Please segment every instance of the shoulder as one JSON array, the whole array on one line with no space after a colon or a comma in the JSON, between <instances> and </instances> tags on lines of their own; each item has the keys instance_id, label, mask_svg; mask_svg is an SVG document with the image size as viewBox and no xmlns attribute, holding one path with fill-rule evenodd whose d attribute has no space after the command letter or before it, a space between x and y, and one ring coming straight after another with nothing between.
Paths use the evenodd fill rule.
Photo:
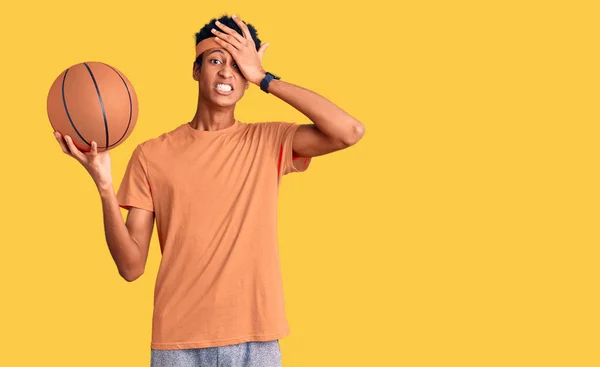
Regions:
<instances>
[{"instance_id":1,"label":"shoulder","mask_svg":"<svg viewBox=\"0 0 600 367\"><path fill-rule=\"evenodd\" d=\"M243 136L248 136L256 140L268 142L279 145L285 140L289 138L300 125L292 122L278 121L261 121L259 122L253 122L247 124L246 130L243 134Z\"/></svg>"},{"instance_id":2,"label":"shoulder","mask_svg":"<svg viewBox=\"0 0 600 367\"><path fill-rule=\"evenodd\" d=\"M260 128L267 129L277 129L297 124L293 122L279 121L265 121L263 122L256 122L251 125L255 125Z\"/></svg>"},{"instance_id":3,"label":"shoulder","mask_svg":"<svg viewBox=\"0 0 600 367\"><path fill-rule=\"evenodd\" d=\"M294 129L300 126L299 124L293 122L277 121L268 121L264 122L256 122L251 124L253 129L258 131L267 133L272 134L276 134L278 135Z\"/></svg>"},{"instance_id":4,"label":"shoulder","mask_svg":"<svg viewBox=\"0 0 600 367\"><path fill-rule=\"evenodd\" d=\"M184 137L183 131L185 127L185 124L181 124L170 130L162 133L156 136L145 140L141 142L136 146L136 150L140 151L144 154L149 154L158 153L165 149L168 149L168 146L179 140Z\"/></svg>"}]
</instances>

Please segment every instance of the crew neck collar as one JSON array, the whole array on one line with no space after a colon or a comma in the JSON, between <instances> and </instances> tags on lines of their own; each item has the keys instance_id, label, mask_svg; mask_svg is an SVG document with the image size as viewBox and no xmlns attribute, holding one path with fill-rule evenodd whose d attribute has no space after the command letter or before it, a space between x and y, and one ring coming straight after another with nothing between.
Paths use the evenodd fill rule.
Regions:
<instances>
[{"instance_id":1,"label":"crew neck collar","mask_svg":"<svg viewBox=\"0 0 600 367\"><path fill-rule=\"evenodd\" d=\"M235 119L233 124L223 129L215 130L198 130L191 126L190 122L185 123L185 129L191 133L196 136L202 136L209 137L218 136L229 133L235 130L241 123L236 119Z\"/></svg>"}]
</instances>

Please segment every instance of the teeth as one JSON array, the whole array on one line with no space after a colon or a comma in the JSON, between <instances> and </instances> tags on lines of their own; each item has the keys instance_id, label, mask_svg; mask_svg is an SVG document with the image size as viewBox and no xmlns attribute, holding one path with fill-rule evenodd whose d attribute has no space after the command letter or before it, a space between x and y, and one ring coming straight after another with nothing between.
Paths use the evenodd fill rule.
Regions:
<instances>
[{"instance_id":1,"label":"teeth","mask_svg":"<svg viewBox=\"0 0 600 367\"><path fill-rule=\"evenodd\" d=\"M217 84L217 89L221 91L228 92L232 90L232 87L230 85L222 84Z\"/></svg>"}]
</instances>

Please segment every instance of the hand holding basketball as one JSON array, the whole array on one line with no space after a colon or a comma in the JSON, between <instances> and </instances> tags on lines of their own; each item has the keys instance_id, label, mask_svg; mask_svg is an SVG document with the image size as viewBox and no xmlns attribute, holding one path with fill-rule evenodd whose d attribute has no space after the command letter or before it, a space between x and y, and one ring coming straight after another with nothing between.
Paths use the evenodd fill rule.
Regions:
<instances>
[{"instance_id":1,"label":"hand holding basketball","mask_svg":"<svg viewBox=\"0 0 600 367\"><path fill-rule=\"evenodd\" d=\"M127 77L113 66L100 62L83 62L71 66L63 71L51 85L47 98L47 113L55 135L63 152L77 160L88 171L99 190L112 188L111 162L109 151L123 143L130 135L135 127L138 114L138 100L133 86Z\"/></svg>"},{"instance_id":2,"label":"hand holding basketball","mask_svg":"<svg viewBox=\"0 0 600 367\"><path fill-rule=\"evenodd\" d=\"M76 147L70 136L62 136L57 130L54 134L63 152L77 160L89 173L99 189L103 189L112 188L111 162L109 150L98 152L98 147L95 141L91 141L91 148L90 152L83 152Z\"/></svg>"}]
</instances>

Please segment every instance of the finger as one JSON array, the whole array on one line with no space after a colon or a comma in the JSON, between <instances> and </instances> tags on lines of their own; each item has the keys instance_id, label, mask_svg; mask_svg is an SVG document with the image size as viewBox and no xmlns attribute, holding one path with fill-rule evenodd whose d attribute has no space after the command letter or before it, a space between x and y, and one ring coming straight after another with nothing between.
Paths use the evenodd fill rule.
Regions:
<instances>
[{"instance_id":1,"label":"finger","mask_svg":"<svg viewBox=\"0 0 600 367\"><path fill-rule=\"evenodd\" d=\"M229 35L233 38L239 42L243 44L245 40L244 41L244 37L234 30L233 29L218 21L216 21L216 25L225 33Z\"/></svg>"},{"instance_id":2,"label":"finger","mask_svg":"<svg viewBox=\"0 0 600 367\"><path fill-rule=\"evenodd\" d=\"M60 146L62 151L66 154L71 155L69 150L64 141L64 140L59 132L55 132L55 137L57 140Z\"/></svg>"},{"instance_id":3,"label":"finger","mask_svg":"<svg viewBox=\"0 0 600 367\"><path fill-rule=\"evenodd\" d=\"M92 141L91 146L91 153L92 155L96 155L97 153L97 143L94 141Z\"/></svg>"},{"instance_id":4,"label":"finger","mask_svg":"<svg viewBox=\"0 0 600 367\"><path fill-rule=\"evenodd\" d=\"M211 32L221 39L226 41L231 44L237 49L240 49L243 45L243 44L233 37L226 34L222 32L217 31L216 29L212 29Z\"/></svg>"},{"instance_id":5,"label":"finger","mask_svg":"<svg viewBox=\"0 0 600 367\"><path fill-rule=\"evenodd\" d=\"M65 140L69 149L69 150L74 157L81 161L83 161L85 158L84 154L75 146L70 136L66 135L68 136L65 136Z\"/></svg>"},{"instance_id":6,"label":"finger","mask_svg":"<svg viewBox=\"0 0 600 367\"><path fill-rule=\"evenodd\" d=\"M243 33L245 38L250 41L253 42L253 40L250 33L248 28L244 22L234 14L233 13L232 18L240 28L241 29Z\"/></svg>"},{"instance_id":7,"label":"finger","mask_svg":"<svg viewBox=\"0 0 600 367\"><path fill-rule=\"evenodd\" d=\"M258 54L261 61L261 63L265 52L267 48L270 44L268 43L264 43L266 44L261 45L258 51Z\"/></svg>"},{"instance_id":8,"label":"finger","mask_svg":"<svg viewBox=\"0 0 600 367\"><path fill-rule=\"evenodd\" d=\"M237 50L236 48L229 43L223 40L218 37L215 37L215 41L224 48L228 51L233 55Z\"/></svg>"}]
</instances>

